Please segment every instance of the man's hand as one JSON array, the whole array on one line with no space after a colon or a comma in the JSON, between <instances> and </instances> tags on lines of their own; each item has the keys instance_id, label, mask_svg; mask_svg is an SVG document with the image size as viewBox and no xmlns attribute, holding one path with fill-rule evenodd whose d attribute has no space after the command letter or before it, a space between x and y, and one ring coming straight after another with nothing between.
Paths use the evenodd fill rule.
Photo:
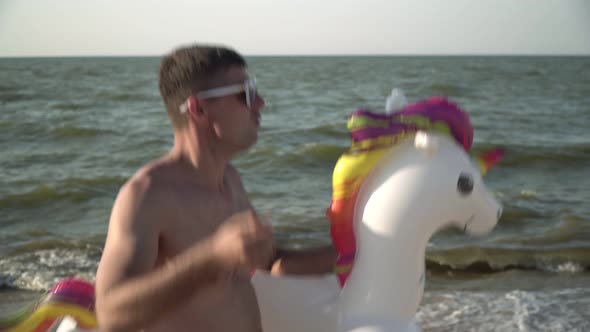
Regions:
<instances>
[{"instance_id":1,"label":"man's hand","mask_svg":"<svg viewBox=\"0 0 590 332\"><path fill-rule=\"evenodd\" d=\"M276 275L320 275L333 273L333 270L337 256L337 252L331 244L323 247L311 248L303 250L285 250L277 249L275 257L276 259L273 263L271 271L271 274Z\"/></svg>"},{"instance_id":2,"label":"man's hand","mask_svg":"<svg viewBox=\"0 0 590 332\"><path fill-rule=\"evenodd\" d=\"M272 229L269 225L262 222L254 210L247 210L233 215L223 223L213 236L212 240L212 252L216 260L220 265L222 269L248 274L255 269L268 269L274 254Z\"/></svg>"}]
</instances>

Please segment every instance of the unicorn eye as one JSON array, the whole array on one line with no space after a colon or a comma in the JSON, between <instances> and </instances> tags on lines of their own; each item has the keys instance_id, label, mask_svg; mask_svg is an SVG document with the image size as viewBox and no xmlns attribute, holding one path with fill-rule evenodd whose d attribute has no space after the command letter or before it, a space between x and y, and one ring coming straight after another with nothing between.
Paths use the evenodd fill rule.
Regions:
<instances>
[{"instance_id":1,"label":"unicorn eye","mask_svg":"<svg viewBox=\"0 0 590 332\"><path fill-rule=\"evenodd\" d=\"M462 173L459 178L458 180L457 187L458 191L463 195L470 195L473 190L474 185L473 180L471 175L466 173Z\"/></svg>"}]
</instances>

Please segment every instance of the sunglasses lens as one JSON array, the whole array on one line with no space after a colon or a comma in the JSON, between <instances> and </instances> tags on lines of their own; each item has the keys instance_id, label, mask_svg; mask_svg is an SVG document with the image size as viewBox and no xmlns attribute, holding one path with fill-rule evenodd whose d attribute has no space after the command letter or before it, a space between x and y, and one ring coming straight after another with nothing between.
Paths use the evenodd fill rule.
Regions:
<instances>
[{"instance_id":1,"label":"sunglasses lens","mask_svg":"<svg viewBox=\"0 0 590 332\"><path fill-rule=\"evenodd\" d=\"M251 80L247 82L246 91L246 97L247 105L250 109L256 99L257 95L257 89L255 81Z\"/></svg>"}]
</instances>

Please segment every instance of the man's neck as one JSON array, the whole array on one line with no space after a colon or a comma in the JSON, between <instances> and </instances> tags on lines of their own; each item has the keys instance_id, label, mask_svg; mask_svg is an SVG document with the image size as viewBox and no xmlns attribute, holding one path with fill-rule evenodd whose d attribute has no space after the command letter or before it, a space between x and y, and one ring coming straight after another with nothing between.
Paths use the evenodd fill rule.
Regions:
<instances>
[{"instance_id":1,"label":"man's neck","mask_svg":"<svg viewBox=\"0 0 590 332\"><path fill-rule=\"evenodd\" d=\"M175 136L175 142L173 147L169 154L170 158L179 162L188 169L188 172L194 172L196 180L202 185L212 190L222 192L224 189L224 179L226 168L232 156L226 155L220 151L216 151L215 147L209 144L204 144L203 140L195 139L189 139L185 136L181 134Z\"/></svg>"}]
</instances>

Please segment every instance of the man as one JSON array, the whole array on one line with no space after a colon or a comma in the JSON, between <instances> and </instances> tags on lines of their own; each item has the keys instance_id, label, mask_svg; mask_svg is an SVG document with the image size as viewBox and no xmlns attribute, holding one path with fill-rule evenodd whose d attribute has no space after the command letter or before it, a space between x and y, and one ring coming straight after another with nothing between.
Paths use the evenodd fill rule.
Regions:
<instances>
[{"instance_id":1,"label":"man","mask_svg":"<svg viewBox=\"0 0 590 332\"><path fill-rule=\"evenodd\" d=\"M97 315L101 331L261 331L260 315L249 275L253 269L272 269L273 273L329 273L335 259L335 251L331 248L322 248L304 253L290 253L275 249L270 225L263 224L252 207L237 171L229 162L237 154L246 150L256 142L264 100L258 94L254 82L247 76L245 60L234 51L219 47L195 46L176 50L161 61L159 88L174 129L174 145L167 155L144 166L123 185L113 206L106 243L96 278Z\"/></svg>"}]
</instances>

